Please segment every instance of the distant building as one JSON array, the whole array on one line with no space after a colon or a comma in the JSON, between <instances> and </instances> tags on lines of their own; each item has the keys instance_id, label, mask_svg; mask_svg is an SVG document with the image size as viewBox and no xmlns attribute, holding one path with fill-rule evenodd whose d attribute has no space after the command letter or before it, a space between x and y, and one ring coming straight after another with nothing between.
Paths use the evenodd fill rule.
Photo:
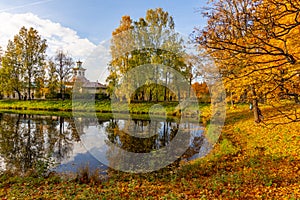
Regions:
<instances>
[{"instance_id":1,"label":"distant building","mask_svg":"<svg viewBox=\"0 0 300 200\"><path fill-rule=\"evenodd\" d=\"M75 82L78 87L80 92L95 93L105 93L106 95L106 89L107 89L106 85L102 84L98 82L89 81L85 76L85 73L86 69L82 67L82 62L77 60L76 65L73 69L73 72L72 77L69 82L65 83L67 89L68 88L73 89Z\"/></svg>"}]
</instances>

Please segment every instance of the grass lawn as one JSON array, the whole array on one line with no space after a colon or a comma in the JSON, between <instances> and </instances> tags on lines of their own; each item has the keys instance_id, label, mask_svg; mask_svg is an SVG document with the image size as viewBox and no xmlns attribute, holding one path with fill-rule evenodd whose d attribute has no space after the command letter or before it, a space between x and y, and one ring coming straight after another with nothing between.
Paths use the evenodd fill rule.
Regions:
<instances>
[{"instance_id":1,"label":"grass lawn","mask_svg":"<svg viewBox=\"0 0 300 200\"><path fill-rule=\"evenodd\" d=\"M247 106L237 106L235 110L228 109L226 121L220 139L210 154L204 158L181 164L179 168L171 170L163 170L158 173L141 174L115 173L107 181L94 182L92 177L88 180L63 180L58 176L54 175L47 178L34 176L18 177L4 172L0 177L0 198L7 199L110 199L300 199L300 123L293 123L275 126L258 125L253 122L252 115ZM266 120L273 110L265 107L261 107Z\"/></svg>"},{"instance_id":2,"label":"grass lawn","mask_svg":"<svg viewBox=\"0 0 300 200\"><path fill-rule=\"evenodd\" d=\"M12 100L0 100L0 109L5 110L10 110L49 111L65 111L70 112L73 110L80 112L98 112L102 113L115 112L123 113L127 111L134 114L147 114L150 110L153 114L162 115L166 115L173 116L178 114L176 110L177 102L157 102L148 102L134 103L128 104L124 102L112 103L108 100L96 101L95 102L77 101L72 102L72 100L34 100L30 101ZM200 108L207 107L209 104L200 104L192 103L187 109L187 113L191 113ZM160 106L154 106L158 104Z\"/></svg>"}]
</instances>

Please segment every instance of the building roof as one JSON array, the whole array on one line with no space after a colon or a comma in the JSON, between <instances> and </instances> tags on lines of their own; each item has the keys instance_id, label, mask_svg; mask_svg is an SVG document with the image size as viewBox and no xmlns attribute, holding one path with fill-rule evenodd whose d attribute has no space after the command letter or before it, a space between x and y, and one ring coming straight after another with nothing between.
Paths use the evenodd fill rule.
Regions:
<instances>
[{"instance_id":1,"label":"building roof","mask_svg":"<svg viewBox=\"0 0 300 200\"><path fill-rule=\"evenodd\" d=\"M85 88L100 88L105 89L108 88L104 85L100 83L96 82L92 82L88 81L90 82L85 82L82 87Z\"/></svg>"}]
</instances>

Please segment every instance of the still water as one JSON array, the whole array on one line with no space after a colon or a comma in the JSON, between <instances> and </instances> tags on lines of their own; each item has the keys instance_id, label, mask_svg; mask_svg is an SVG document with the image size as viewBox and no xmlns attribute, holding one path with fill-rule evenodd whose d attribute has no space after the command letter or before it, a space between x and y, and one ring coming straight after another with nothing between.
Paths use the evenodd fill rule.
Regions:
<instances>
[{"instance_id":1,"label":"still water","mask_svg":"<svg viewBox=\"0 0 300 200\"><path fill-rule=\"evenodd\" d=\"M105 171L108 165L116 160L120 161L120 157L117 157L112 153L111 146L136 154L155 152L168 146L177 135L179 129L188 130L188 134L184 135L188 142L188 146L176 161L193 159L205 155L209 148L206 140L203 134L203 129L200 124L196 122L182 122L177 119L150 119L144 116L135 116L134 119L123 118L121 117L117 118L110 115L102 115L95 117L69 117L46 115L38 115L24 114L0 112L0 167L2 171L7 169L16 170L22 173L26 173L30 169L43 166L50 170L58 172L76 172L79 168L87 165L92 169L98 168Z\"/></svg>"}]
</instances>

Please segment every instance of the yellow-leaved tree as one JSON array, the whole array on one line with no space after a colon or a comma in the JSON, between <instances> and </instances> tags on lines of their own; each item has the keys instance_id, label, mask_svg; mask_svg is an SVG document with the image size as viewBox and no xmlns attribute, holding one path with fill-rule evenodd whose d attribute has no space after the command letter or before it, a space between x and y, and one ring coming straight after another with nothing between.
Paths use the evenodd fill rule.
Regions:
<instances>
[{"instance_id":1,"label":"yellow-leaved tree","mask_svg":"<svg viewBox=\"0 0 300 200\"><path fill-rule=\"evenodd\" d=\"M227 91L232 94L238 100L242 98L253 105L254 120L258 123L261 122L260 111L258 106L260 101L273 105L279 105L283 99L290 100L289 105L293 107L299 107L300 83L300 67L299 63L300 53L300 41L299 37L300 25L300 2L287 0L223 0L221 1L211 0L208 8L203 8L202 12L207 19L207 25L202 29L196 29L192 35L194 40L209 56L213 58L223 77ZM299 121L299 117L297 117L297 109L290 109L290 113L279 112L287 117L292 121Z\"/></svg>"}]
</instances>

